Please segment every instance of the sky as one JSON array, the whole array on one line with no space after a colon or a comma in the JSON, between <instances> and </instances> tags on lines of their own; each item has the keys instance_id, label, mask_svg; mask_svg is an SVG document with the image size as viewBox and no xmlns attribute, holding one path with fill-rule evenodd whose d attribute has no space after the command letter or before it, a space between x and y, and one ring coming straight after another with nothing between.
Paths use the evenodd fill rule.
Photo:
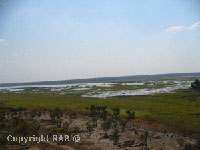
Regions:
<instances>
[{"instance_id":1,"label":"sky","mask_svg":"<svg viewBox=\"0 0 200 150\"><path fill-rule=\"evenodd\" d=\"M0 0L0 83L43 81L73 79L82 78L101 77L156 74L169 73L200 72L200 0L92 0Z\"/></svg>"}]
</instances>

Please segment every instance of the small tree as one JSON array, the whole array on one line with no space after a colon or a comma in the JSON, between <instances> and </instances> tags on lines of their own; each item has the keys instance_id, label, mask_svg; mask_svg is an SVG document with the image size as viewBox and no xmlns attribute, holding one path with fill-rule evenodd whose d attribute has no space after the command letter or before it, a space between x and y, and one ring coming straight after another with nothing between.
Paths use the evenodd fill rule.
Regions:
<instances>
[{"instance_id":1,"label":"small tree","mask_svg":"<svg viewBox=\"0 0 200 150\"><path fill-rule=\"evenodd\" d=\"M69 123L67 122L66 121L63 125L63 133L64 133L68 134L69 132Z\"/></svg>"},{"instance_id":2,"label":"small tree","mask_svg":"<svg viewBox=\"0 0 200 150\"><path fill-rule=\"evenodd\" d=\"M57 128L61 128L61 120L57 119L59 120L56 120L56 122Z\"/></svg>"},{"instance_id":3,"label":"small tree","mask_svg":"<svg viewBox=\"0 0 200 150\"><path fill-rule=\"evenodd\" d=\"M185 142L183 138L178 138L177 141L178 145L179 143L180 150L182 150Z\"/></svg>"},{"instance_id":4,"label":"small tree","mask_svg":"<svg viewBox=\"0 0 200 150\"><path fill-rule=\"evenodd\" d=\"M102 116L104 121L105 121L108 115L108 110L107 112L106 110L102 112Z\"/></svg>"},{"instance_id":5,"label":"small tree","mask_svg":"<svg viewBox=\"0 0 200 150\"><path fill-rule=\"evenodd\" d=\"M56 115L54 112L50 112L50 116L53 124L55 123L55 119Z\"/></svg>"},{"instance_id":6,"label":"small tree","mask_svg":"<svg viewBox=\"0 0 200 150\"><path fill-rule=\"evenodd\" d=\"M105 132L105 138L109 137L107 135L107 131L111 128L112 122L112 120L110 119L106 119L108 120L104 120L106 121L102 123L101 126Z\"/></svg>"},{"instance_id":7,"label":"small tree","mask_svg":"<svg viewBox=\"0 0 200 150\"><path fill-rule=\"evenodd\" d=\"M72 115L72 119L76 119L77 114L74 112Z\"/></svg>"},{"instance_id":8,"label":"small tree","mask_svg":"<svg viewBox=\"0 0 200 150\"><path fill-rule=\"evenodd\" d=\"M96 115L96 109L95 105L91 105L90 108L90 115L92 116Z\"/></svg>"},{"instance_id":9,"label":"small tree","mask_svg":"<svg viewBox=\"0 0 200 150\"><path fill-rule=\"evenodd\" d=\"M94 117L96 118L92 118L93 126L96 127L97 127L97 122L98 118Z\"/></svg>"},{"instance_id":10,"label":"small tree","mask_svg":"<svg viewBox=\"0 0 200 150\"><path fill-rule=\"evenodd\" d=\"M55 108L54 112L56 117L58 118L56 119L60 119L61 115L61 110L59 108Z\"/></svg>"},{"instance_id":11,"label":"small tree","mask_svg":"<svg viewBox=\"0 0 200 150\"><path fill-rule=\"evenodd\" d=\"M120 113L120 108L113 108L112 111L113 111L113 115L114 115L116 120L118 120L118 117Z\"/></svg>"},{"instance_id":12,"label":"small tree","mask_svg":"<svg viewBox=\"0 0 200 150\"><path fill-rule=\"evenodd\" d=\"M0 127L4 127L5 125L5 108L3 103L1 103L0 106Z\"/></svg>"},{"instance_id":13,"label":"small tree","mask_svg":"<svg viewBox=\"0 0 200 150\"><path fill-rule=\"evenodd\" d=\"M147 150L147 146L148 134L149 134L148 131L144 131L144 133L140 135L140 139L142 143L142 149L145 148L143 149Z\"/></svg>"},{"instance_id":14,"label":"small tree","mask_svg":"<svg viewBox=\"0 0 200 150\"><path fill-rule=\"evenodd\" d=\"M191 84L191 88L194 89L200 89L200 81L198 79L194 79L196 80Z\"/></svg>"},{"instance_id":15,"label":"small tree","mask_svg":"<svg viewBox=\"0 0 200 150\"><path fill-rule=\"evenodd\" d=\"M190 143L186 143L184 147L184 150L192 150L193 149L193 145Z\"/></svg>"},{"instance_id":16,"label":"small tree","mask_svg":"<svg viewBox=\"0 0 200 150\"><path fill-rule=\"evenodd\" d=\"M120 121L120 125L122 126L122 132L126 131L125 130L126 124L127 124L127 120L124 119Z\"/></svg>"},{"instance_id":17,"label":"small tree","mask_svg":"<svg viewBox=\"0 0 200 150\"><path fill-rule=\"evenodd\" d=\"M129 120L132 119L134 120L135 118L135 112L130 110L126 111L126 112L128 115L127 119Z\"/></svg>"},{"instance_id":18,"label":"small tree","mask_svg":"<svg viewBox=\"0 0 200 150\"><path fill-rule=\"evenodd\" d=\"M79 127L74 127L73 129L73 133L77 134L81 132Z\"/></svg>"},{"instance_id":19,"label":"small tree","mask_svg":"<svg viewBox=\"0 0 200 150\"><path fill-rule=\"evenodd\" d=\"M39 124L33 121L31 122L29 122L23 119L18 118L14 118L16 119L12 120L12 126L14 134L18 136L24 136L37 135L40 128Z\"/></svg>"},{"instance_id":20,"label":"small tree","mask_svg":"<svg viewBox=\"0 0 200 150\"><path fill-rule=\"evenodd\" d=\"M36 115L36 111L34 110L33 109L30 113L31 117L32 120Z\"/></svg>"},{"instance_id":21,"label":"small tree","mask_svg":"<svg viewBox=\"0 0 200 150\"><path fill-rule=\"evenodd\" d=\"M119 132L118 128L116 128L113 133L114 144L117 145L119 140Z\"/></svg>"},{"instance_id":22,"label":"small tree","mask_svg":"<svg viewBox=\"0 0 200 150\"><path fill-rule=\"evenodd\" d=\"M116 121L114 123L113 121L113 126L111 126L115 129L119 128L118 127L118 125Z\"/></svg>"},{"instance_id":23,"label":"small tree","mask_svg":"<svg viewBox=\"0 0 200 150\"><path fill-rule=\"evenodd\" d=\"M88 122L87 123L87 130L91 136L91 133L94 127L93 126L93 125Z\"/></svg>"},{"instance_id":24,"label":"small tree","mask_svg":"<svg viewBox=\"0 0 200 150\"><path fill-rule=\"evenodd\" d=\"M37 111L39 112L37 114L39 118L41 115L41 111Z\"/></svg>"}]
</instances>

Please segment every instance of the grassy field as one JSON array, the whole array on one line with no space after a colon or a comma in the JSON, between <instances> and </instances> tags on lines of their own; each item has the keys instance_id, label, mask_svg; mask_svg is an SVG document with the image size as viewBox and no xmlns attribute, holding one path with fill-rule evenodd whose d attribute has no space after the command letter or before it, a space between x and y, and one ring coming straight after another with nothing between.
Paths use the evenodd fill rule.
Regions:
<instances>
[{"instance_id":1,"label":"grassy field","mask_svg":"<svg viewBox=\"0 0 200 150\"><path fill-rule=\"evenodd\" d=\"M13 93L0 93L0 101L4 101L7 106L19 106L34 107L51 108L49 109L57 108L82 111L86 110L85 108L91 105L106 106L110 109L118 107L121 109L121 115L125 114L126 110L133 110L136 112L136 116L139 118L141 117L147 120L152 121L157 123L161 123L169 127L171 127L186 134L194 136L194 135L199 136L200 134L200 91L190 89L185 90L178 90L173 93L158 94L154 95L144 96L125 96L108 98L104 99L92 98L81 97L75 94L67 95L56 94L22 93L15 94Z\"/></svg>"},{"instance_id":2,"label":"grassy field","mask_svg":"<svg viewBox=\"0 0 200 150\"><path fill-rule=\"evenodd\" d=\"M105 90L115 91L124 90L131 90L142 89L146 88L150 89L155 88L162 88L166 86L165 84L150 85L134 85L136 86L132 85L122 85L118 84L110 87L93 87L92 90L98 89Z\"/></svg>"}]
</instances>

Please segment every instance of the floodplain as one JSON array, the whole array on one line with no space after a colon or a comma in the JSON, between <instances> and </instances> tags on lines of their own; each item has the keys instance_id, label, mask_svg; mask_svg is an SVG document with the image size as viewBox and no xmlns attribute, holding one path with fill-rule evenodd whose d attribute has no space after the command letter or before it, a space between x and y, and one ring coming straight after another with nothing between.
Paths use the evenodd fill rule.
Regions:
<instances>
[{"instance_id":1,"label":"floodplain","mask_svg":"<svg viewBox=\"0 0 200 150\"><path fill-rule=\"evenodd\" d=\"M103 83L85 83L75 84L53 85L16 86L14 87L1 87L0 92L0 100L7 109L8 110L12 109L17 110L24 109L21 113L14 114L12 117L16 118L21 116L23 119L27 119L24 114L30 113L30 114L34 112L34 117L29 117L29 120L35 120L40 126L39 133L47 129L40 123L46 121L51 130L53 126L57 130L64 128L64 124L67 122L71 128L71 134L76 126L78 131L83 139L89 138L83 142L98 143L100 139L101 143L94 146L89 146L88 149L106 149L105 147L103 147L101 142L108 144L107 149L137 149L148 147L152 149L162 148L167 142L171 147L166 145L164 149L181 149L180 138L186 146L189 144L194 149L198 149L198 143L200 135L200 91L191 88L191 84L194 80L194 78L172 78L174 79L126 81ZM52 120L51 113L57 110L66 115L53 118ZM146 142L141 140L140 137L148 132L148 138ZM134 112L134 118L127 120L129 112ZM107 119L102 117L103 114L102 107L107 114ZM157 145L159 141L154 140L159 138L163 143L159 146ZM113 128L105 129L103 126L108 124ZM77 149L72 142L71 144L71 148ZM87 149L84 145L79 147L81 149ZM7 115L7 120L11 119L11 116ZM130 134L134 134L130 138L126 137ZM91 114L92 108L95 108L93 114ZM64 133L59 131L55 131L55 133ZM119 138L115 139L116 133ZM170 134L171 140L167 139ZM116 116L116 110L118 110L117 117ZM96 126L92 123L97 122ZM88 129L91 125L91 131ZM36 115L40 112L40 116ZM59 126L57 122L61 122ZM106 132L106 136L102 133Z\"/></svg>"}]
</instances>

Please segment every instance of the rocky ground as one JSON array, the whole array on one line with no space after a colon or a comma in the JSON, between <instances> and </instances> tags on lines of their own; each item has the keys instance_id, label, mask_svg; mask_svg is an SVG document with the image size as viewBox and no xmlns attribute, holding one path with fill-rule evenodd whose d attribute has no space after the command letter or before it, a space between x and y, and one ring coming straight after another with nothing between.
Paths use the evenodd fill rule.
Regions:
<instances>
[{"instance_id":1,"label":"rocky ground","mask_svg":"<svg viewBox=\"0 0 200 150\"><path fill-rule=\"evenodd\" d=\"M1 126L0 132L1 138L1 142L0 149L15 150L21 150L25 149L34 150L74 150L78 149L85 150L140 150L166 150L195 149L195 145L197 144L197 141L188 137L184 137L176 134L167 132L168 131L162 132L152 128L146 127L145 125L137 124L135 119L129 119L115 115L107 115L106 118L98 114L90 114L92 113L85 114L60 111L61 110L51 110L19 108L10 108L6 110L4 122ZM38 132L34 132L38 137L41 135L48 136L48 141L44 141L39 143L33 141L26 143L6 142L7 135L18 136L31 136L32 132L25 132L27 128L32 131L33 130ZM57 135L58 137L61 135L69 135L69 141L56 140L52 138ZM24 124L20 122L13 124L13 120L16 120L16 118L24 120ZM72 138L76 135L81 138L79 142ZM39 127L32 128L37 125L39 125Z\"/></svg>"}]
</instances>

